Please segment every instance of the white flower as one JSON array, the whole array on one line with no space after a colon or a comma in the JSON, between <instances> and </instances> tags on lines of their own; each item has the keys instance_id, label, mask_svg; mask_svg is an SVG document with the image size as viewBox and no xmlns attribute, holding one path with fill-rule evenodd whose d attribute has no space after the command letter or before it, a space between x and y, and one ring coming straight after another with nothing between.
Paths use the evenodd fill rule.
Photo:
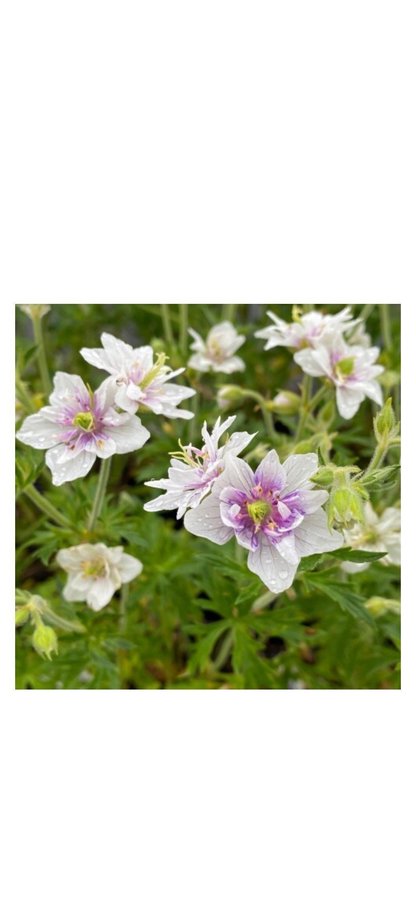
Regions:
<instances>
[{"instance_id":1,"label":"white flower","mask_svg":"<svg viewBox=\"0 0 416 900\"><path fill-rule=\"evenodd\" d=\"M256 332L255 336L266 340L265 350L268 350L278 346L300 349L307 347L316 347L320 345L322 339L338 335L352 328L355 324L349 307L334 315L314 311L298 316L296 320L289 324L270 311L266 314L272 319L274 324Z\"/></svg>"},{"instance_id":2,"label":"white flower","mask_svg":"<svg viewBox=\"0 0 416 900\"><path fill-rule=\"evenodd\" d=\"M203 372L214 371L228 374L246 369L242 359L234 354L245 341L245 337L237 333L233 325L227 321L216 325L210 329L205 341L196 331L190 328L189 332L194 339L190 349L197 351L189 359L188 364L191 368Z\"/></svg>"},{"instance_id":3,"label":"white flower","mask_svg":"<svg viewBox=\"0 0 416 900\"><path fill-rule=\"evenodd\" d=\"M193 534L207 538L217 544L224 544L234 536L239 544L248 550L248 569L257 574L272 593L278 593L288 588L293 582L300 559L305 556L339 548L343 543L342 535L329 529L326 515L320 507L328 499L327 491L315 490L310 478L318 469L318 456L313 453L291 455L281 465L276 451L270 450L254 473L246 462L232 455L227 457L223 474L214 482L211 494L195 509L187 510L184 521L185 527Z\"/></svg>"},{"instance_id":4,"label":"white flower","mask_svg":"<svg viewBox=\"0 0 416 900\"><path fill-rule=\"evenodd\" d=\"M123 584L131 581L142 571L143 565L138 559L124 552L123 547L119 546L111 548L101 543L96 544L81 544L58 552L56 559L57 563L68 573L68 579L63 592L64 598L68 601L85 601L93 610L98 611L108 604L116 590Z\"/></svg>"},{"instance_id":5,"label":"white flower","mask_svg":"<svg viewBox=\"0 0 416 900\"><path fill-rule=\"evenodd\" d=\"M24 443L37 449L47 450L45 460L52 473L53 485L59 485L86 475L97 457L104 458L140 449L150 436L149 431L141 424L140 419L126 413L120 414L114 410L114 388L106 380L95 393L88 389L79 376L58 372L54 378L54 389L49 399L51 405L43 407L38 413L28 416L16 436Z\"/></svg>"},{"instance_id":6,"label":"white flower","mask_svg":"<svg viewBox=\"0 0 416 900\"><path fill-rule=\"evenodd\" d=\"M223 422L218 418L210 435L205 421L201 432L204 443L201 449L189 445L181 447L181 451L173 454L172 464L168 471L168 477L144 483L150 487L163 489L167 492L144 505L145 511L155 511L177 509L177 518L182 517L187 508L195 508L209 492L214 482L224 470L225 460L229 454L238 455L250 442L255 435L244 432L235 432L220 449L218 445L219 440L235 420L236 416L231 416Z\"/></svg>"},{"instance_id":7,"label":"white flower","mask_svg":"<svg viewBox=\"0 0 416 900\"><path fill-rule=\"evenodd\" d=\"M195 414L189 411L176 409L179 403L195 394L192 388L167 383L172 379L186 370L181 368L174 371L165 364L166 354L158 354L154 363L152 346L144 346L134 349L128 344L105 332L101 336L103 348L91 349L83 348L80 352L84 359L91 364L110 373L110 381L116 386L115 401L120 408L132 414L142 407L170 418L190 419Z\"/></svg>"},{"instance_id":8,"label":"white flower","mask_svg":"<svg viewBox=\"0 0 416 900\"><path fill-rule=\"evenodd\" d=\"M304 372L312 376L326 377L336 385L336 396L338 411L343 418L350 419L355 415L362 401L367 397L382 406L383 399L380 384L375 380L384 370L383 366L374 364L379 354L379 348L375 347L366 348L360 345L347 345L342 337L338 336L327 344L323 341L318 347L301 350L294 354L294 359Z\"/></svg>"},{"instance_id":9,"label":"white flower","mask_svg":"<svg viewBox=\"0 0 416 900\"><path fill-rule=\"evenodd\" d=\"M356 523L352 528L344 530L345 544L354 549L376 552L384 552L388 554L379 561L385 565L390 564L400 565L401 557L401 521L400 510L395 507L387 507L379 517L369 501L364 504L364 523ZM343 570L350 573L366 569L370 563L355 563L345 561L342 565Z\"/></svg>"}]
</instances>

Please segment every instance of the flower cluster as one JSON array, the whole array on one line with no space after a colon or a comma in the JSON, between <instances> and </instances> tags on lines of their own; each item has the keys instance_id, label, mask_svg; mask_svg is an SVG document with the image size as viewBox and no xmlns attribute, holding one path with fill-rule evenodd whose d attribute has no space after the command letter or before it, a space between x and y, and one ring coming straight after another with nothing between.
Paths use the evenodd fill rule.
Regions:
<instances>
[{"instance_id":1,"label":"flower cluster","mask_svg":"<svg viewBox=\"0 0 416 900\"><path fill-rule=\"evenodd\" d=\"M302 315L295 311L296 320L290 324L269 312L268 314L274 324L256 332L256 336L266 340L265 350L281 346L295 350L294 359L307 375L324 378L335 386L338 411L343 418L350 419L355 415L362 401L367 397L382 406L382 394L380 385L376 379L384 370L383 366L375 364L379 354L379 348L369 346L369 338L363 329L361 322L353 320L351 310L347 308L334 315L311 312Z\"/></svg>"}]
</instances>

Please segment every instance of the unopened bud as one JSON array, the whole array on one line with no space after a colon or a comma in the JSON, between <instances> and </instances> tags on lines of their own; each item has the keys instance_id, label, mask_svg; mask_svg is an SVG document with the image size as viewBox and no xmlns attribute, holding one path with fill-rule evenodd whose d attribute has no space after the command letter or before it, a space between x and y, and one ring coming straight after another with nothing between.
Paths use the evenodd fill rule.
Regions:
<instances>
[{"instance_id":1,"label":"unopened bud","mask_svg":"<svg viewBox=\"0 0 416 900\"><path fill-rule=\"evenodd\" d=\"M284 390L279 392L274 398L269 405L271 410L282 414L291 415L296 414L299 410L301 402L301 397L293 392Z\"/></svg>"},{"instance_id":2,"label":"unopened bud","mask_svg":"<svg viewBox=\"0 0 416 900\"><path fill-rule=\"evenodd\" d=\"M330 466L322 466L315 475L311 477L311 481L313 481L313 483L323 487L329 487L333 483L335 468Z\"/></svg>"},{"instance_id":3,"label":"unopened bud","mask_svg":"<svg viewBox=\"0 0 416 900\"><path fill-rule=\"evenodd\" d=\"M217 400L218 406L222 409L227 409L243 402L245 395L244 389L237 385L231 384L220 387L217 394Z\"/></svg>"},{"instance_id":4,"label":"unopened bud","mask_svg":"<svg viewBox=\"0 0 416 900\"><path fill-rule=\"evenodd\" d=\"M34 648L39 655L47 657L50 661L52 653L58 653L58 642L56 634L52 628L41 623L39 623L36 628L32 636L32 644Z\"/></svg>"},{"instance_id":5,"label":"unopened bud","mask_svg":"<svg viewBox=\"0 0 416 900\"><path fill-rule=\"evenodd\" d=\"M15 623L16 627L19 627L26 623L29 617L30 613L28 607L17 607L15 611Z\"/></svg>"},{"instance_id":6,"label":"unopened bud","mask_svg":"<svg viewBox=\"0 0 416 900\"><path fill-rule=\"evenodd\" d=\"M334 485L330 495L328 507L328 514L329 524L331 525L335 522L349 528L355 522L364 523L363 501L366 495L362 488L349 480L348 474L340 473L335 478Z\"/></svg>"},{"instance_id":7,"label":"unopened bud","mask_svg":"<svg viewBox=\"0 0 416 900\"><path fill-rule=\"evenodd\" d=\"M381 411L374 417L374 429L375 435L378 441L384 441L390 437L396 436L397 432L395 414L392 405L392 398L388 397Z\"/></svg>"},{"instance_id":8,"label":"unopened bud","mask_svg":"<svg viewBox=\"0 0 416 900\"><path fill-rule=\"evenodd\" d=\"M375 617L380 617L388 612L392 612L400 616L400 602L397 600L392 600L376 596L373 596L364 604L368 611Z\"/></svg>"}]
</instances>

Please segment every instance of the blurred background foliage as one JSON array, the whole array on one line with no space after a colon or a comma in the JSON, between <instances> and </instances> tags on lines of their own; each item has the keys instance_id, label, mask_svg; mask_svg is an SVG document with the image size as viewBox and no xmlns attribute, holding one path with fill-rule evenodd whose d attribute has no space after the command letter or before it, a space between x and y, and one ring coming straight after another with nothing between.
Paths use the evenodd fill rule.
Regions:
<instances>
[{"instance_id":1,"label":"blurred background foliage","mask_svg":"<svg viewBox=\"0 0 416 900\"><path fill-rule=\"evenodd\" d=\"M150 413L140 416L153 437L136 453L113 457L107 499L93 535L88 533L86 523L97 483L97 463L88 477L54 488L42 452L17 444L17 583L20 589L43 597L54 614L60 650L48 659L33 650L30 621L17 628L16 684L19 689L255 689L362 689L399 688L400 629L397 611L371 604L371 598L399 599L399 569L374 560L367 570L349 576L340 570L338 560L327 557L324 567L334 568L332 591L324 593L314 566L300 573L291 589L264 608L253 612L253 604L264 592L264 586L235 554L234 541L222 548L188 534L173 513L144 513L143 503L157 495L142 482L165 475L178 439L200 445L200 429L205 419L211 426L219 414L237 414L234 429L259 432L244 456L255 465L271 445L258 404L252 398L226 410L218 410L217 393L221 385L238 384L271 400L282 389L298 391L303 374L286 348L264 351L264 341L254 338L254 331L270 323L265 313L270 309L288 322L292 317L292 304L191 304L184 308L177 304L55 304L42 320L49 372L60 370L79 375L95 389L107 374L89 366L79 354L80 347L99 347L101 333L105 330L135 346L148 344L167 353L171 367L185 366L190 355L187 324L203 335L218 321L230 319L247 340L238 353L246 362L246 371L229 376L186 371L179 380L196 388L197 396L180 406L195 410L194 420L168 420ZM143 574L121 590L101 612L95 613L82 603L70 604L61 599L66 574L53 562L58 549L85 541L103 541L110 546L121 544L144 563ZM363 318L373 343L381 347L380 361L387 368L381 379L385 396L392 396L399 417L400 343L400 306L371 306L354 305L354 315ZM317 423L317 431L329 429L331 459L340 465L355 464L364 469L374 451L373 404L366 400L352 421L342 420L333 409L330 420ZM45 404L30 319L17 308L16 422ZM293 450L295 417L275 415L273 444L283 458ZM68 519L68 528L55 524L37 510L24 490L32 484ZM397 503L400 489L396 483L371 495L376 510ZM316 305L320 311L335 313L344 305ZM386 463L398 463L398 451L391 450ZM59 627L56 622L60 617L67 625Z\"/></svg>"}]
</instances>

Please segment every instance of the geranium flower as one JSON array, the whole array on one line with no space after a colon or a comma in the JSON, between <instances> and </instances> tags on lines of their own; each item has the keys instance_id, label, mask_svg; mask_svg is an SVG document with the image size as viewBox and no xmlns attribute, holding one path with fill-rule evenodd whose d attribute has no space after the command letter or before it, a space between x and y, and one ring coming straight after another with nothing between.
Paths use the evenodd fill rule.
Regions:
<instances>
[{"instance_id":1,"label":"geranium flower","mask_svg":"<svg viewBox=\"0 0 416 900\"><path fill-rule=\"evenodd\" d=\"M214 482L224 470L225 460L229 454L238 455L250 442L255 435L244 432L235 432L222 447L218 447L219 440L236 418L232 415L223 422L218 418L210 435L205 421L201 433L204 443L201 449L189 445L181 447L181 451L170 455L174 457L166 478L145 482L148 487L164 489L165 493L144 505L145 511L155 511L177 509L177 519L182 518L187 508L195 508L209 492Z\"/></svg>"},{"instance_id":2,"label":"geranium flower","mask_svg":"<svg viewBox=\"0 0 416 900\"><path fill-rule=\"evenodd\" d=\"M237 333L233 325L227 321L216 325L210 329L205 341L194 329L188 329L190 334L194 339L193 343L189 346L196 351L189 359L188 364L191 368L202 372L215 371L229 374L236 371L243 371L246 367L242 359L234 354L245 341L245 337Z\"/></svg>"},{"instance_id":3,"label":"geranium flower","mask_svg":"<svg viewBox=\"0 0 416 900\"><path fill-rule=\"evenodd\" d=\"M366 348L360 345L348 345L340 336L327 344L323 342L316 348L304 349L297 352L294 357L298 365L309 375L329 378L336 387L336 398L338 410L341 416L346 419L350 419L354 416L366 396L381 406L383 401L381 387L375 379L385 370L383 366L374 364L379 354L379 348L375 347Z\"/></svg>"},{"instance_id":4,"label":"geranium flower","mask_svg":"<svg viewBox=\"0 0 416 900\"><path fill-rule=\"evenodd\" d=\"M85 543L70 548L60 550L56 557L56 561L68 574L68 579L63 592L64 598L68 601L85 601L93 610L98 611L108 604L116 590L123 584L131 581L142 571L143 565L138 559L124 552L123 547L119 546L111 548L102 543L94 544Z\"/></svg>"},{"instance_id":5,"label":"geranium flower","mask_svg":"<svg viewBox=\"0 0 416 900\"><path fill-rule=\"evenodd\" d=\"M386 552L387 555L379 561L385 565L390 564L400 565L401 559L401 517L400 510L395 507L388 507L378 516L371 503L368 501L363 505L364 523L356 523L351 528L343 530L346 545L354 549L376 552ZM369 563L355 563L346 561L341 564L344 571L351 573L368 568Z\"/></svg>"},{"instance_id":6,"label":"geranium flower","mask_svg":"<svg viewBox=\"0 0 416 900\"><path fill-rule=\"evenodd\" d=\"M195 389L167 382L184 372L184 367L174 371L164 363L167 358L164 353L158 355L155 363L152 347L147 345L134 349L128 344L105 332L100 337L104 349L99 348L95 349L83 348L80 352L84 359L94 366L110 373L112 383L116 386L115 401L120 408L132 414L142 407L169 418L189 419L193 417L193 412L177 409L179 403L195 394Z\"/></svg>"},{"instance_id":7,"label":"geranium flower","mask_svg":"<svg viewBox=\"0 0 416 900\"><path fill-rule=\"evenodd\" d=\"M97 457L104 458L140 449L150 436L149 431L141 424L140 419L125 413L119 414L114 408L114 387L106 380L94 394L78 376L59 372L54 376L54 389L49 399L51 405L43 407L38 413L28 416L16 436L24 443L37 449L47 450L45 460L52 473L53 484L57 486L86 475Z\"/></svg>"},{"instance_id":8,"label":"geranium flower","mask_svg":"<svg viewBox=\"0 0 416 900\"><path fill-rule=\"evenodd\" d=\"M320 508L329 495L326 491L313 489L310 478L318 469L318 456L313 453L291 455L282 465L275 450L270 450L254 473L246 462L232 455L227 457L223 474L214 482L211 494L196 508L186 512L184 526L193 534L207 538L217 544L224 544L234 536L239 544L248 550L248 568L259 576L271 592L278 593L288 588L293 582L300 559L305 556L338 548L343 544L342 535L328 528L326 513Z\"/></svg>"},{"instance_id":9,"label":"geranium flower","mask_svg":"<svg viewBox=\"0 0 416 900\"><path fill-rule=\"evenodd\" d=\"M255 332L255 336L266 340L265 350L268 350L278 346L283 346L296 349L319 346L324 337L335 336L347 331L356 325L349 306L335 315L329 314L324 314L314 311L297 316L296 320L289 323L280 318L270 311L266 314L272 319L274 324Z\"/></svg>"}]
</instances>

